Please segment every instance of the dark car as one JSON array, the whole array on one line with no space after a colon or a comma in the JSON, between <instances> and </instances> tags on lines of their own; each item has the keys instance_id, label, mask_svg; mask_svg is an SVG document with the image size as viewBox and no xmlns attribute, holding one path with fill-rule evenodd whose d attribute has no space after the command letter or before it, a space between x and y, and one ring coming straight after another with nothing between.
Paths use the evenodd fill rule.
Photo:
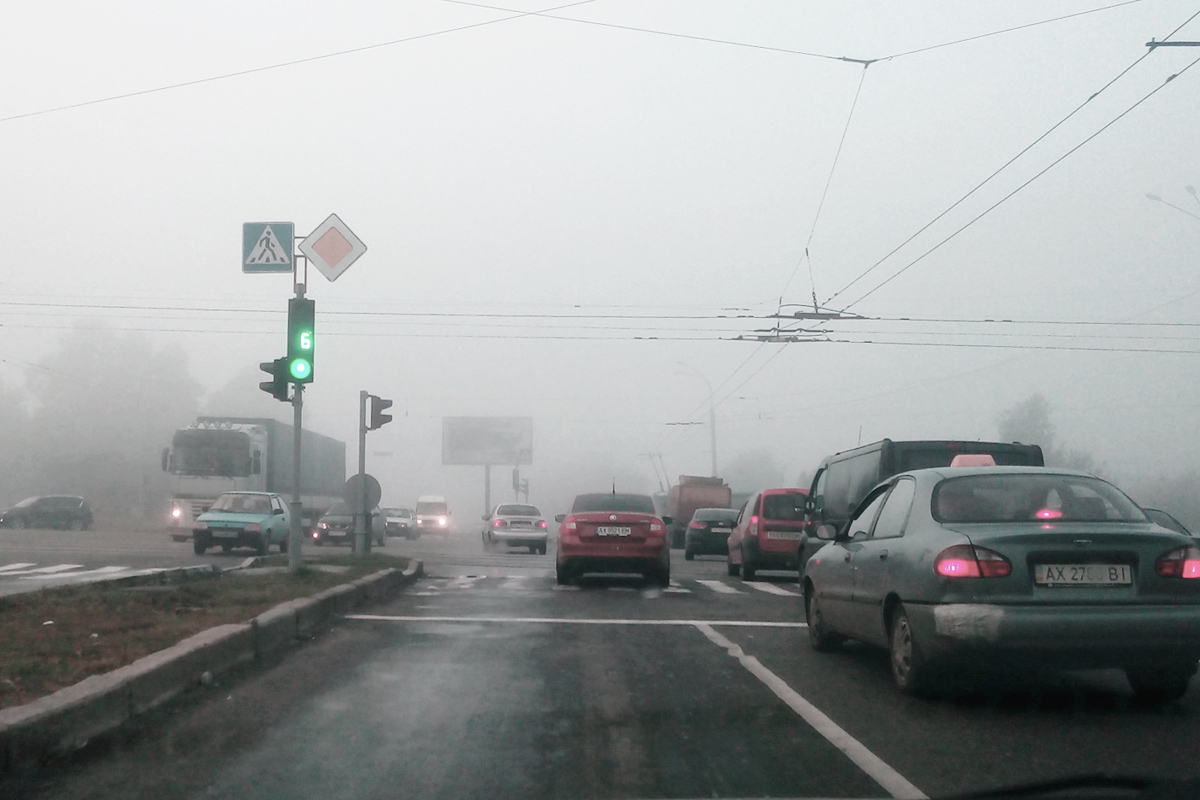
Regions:
<instances>
[{"instance_id":1,"label":"dark car","mask_svg":"<svg viewBox=\"0 0 1200 800\"><path fill-rule=\"evenodd\" d=\"M802 565L799 557L804 539L804 506L806 490L797 488L770 488L753 495L742 508L735 526L726 543L727 569L729 575L752 581L759 570L801 571Z\"/></svg>"},{"instance_id":2,"label":"dark car","mask_svg":"<svg viewBox=\"0 0 1200 800\"><path fill-rule=\"evenodd\" d=\"M890 649L893 678L902 692L919 695L1007 670L1122 668L1137 696L1152 702L1174 700L1185 694L1200 657L1200 549L1190 537L1157 526L1117 487L1084 472L1046 468L993 466L924 469L901 474L874 488L853 512L846 528L820 527L818 536L833 540L809 559L803 585L809 640L816 651L829 650L846 637Z\"/></svg>"},{"instance_id":3,"label":"dark car","mask_svg":"<svg viewBox=\"0 0 1200 800\"><path fill-rule=\"evenodd\" d=\"M652 498L647 495L604 493L579 495L575 498L570 515L557 515L556 520L561 523L556 559L556 574L559 585L588 573L637 573L665 588L670 583L670 550L665 528L671 518L657 516Z\"/></svg>"},{"instance_id":4,"label":"dark car","mask_svg":"<svg viewBox=\"0 0 1200 800\"><path fill-rule=\"evenodd\" d=\"M80 496L62 495L46 495L26 498L0 514L0 526L15 528L53 528L79 530L87 530L93 523L92 512L86 500Z\"/></svg>"},{"instance_id":5,"label":"dark car","mask_svg":"<svg viewBox=\"0 0 1200 800\"><path fill-rule=\"evenodd\" d=\"M727 542L739 515L739 509L723 508L702 508L696 510L685 532L684 547L686 560L693 560L697 554L721 555L726 553Z\"/></svg>"},{"instance_id":6,"label":"dark car","mask_svg":"<svg viewBox=\"0 0 1200 800\"><path fill-rule=\"evenodd\" d=\"M320 518L312 534L315 544L322 546L327 543L354 545L354 515L346 503L338 500ZM377 546L386 545L386 523L380 508L376 506L371 512L367 527L367 534Z\"/></svg>"}]
</instances>

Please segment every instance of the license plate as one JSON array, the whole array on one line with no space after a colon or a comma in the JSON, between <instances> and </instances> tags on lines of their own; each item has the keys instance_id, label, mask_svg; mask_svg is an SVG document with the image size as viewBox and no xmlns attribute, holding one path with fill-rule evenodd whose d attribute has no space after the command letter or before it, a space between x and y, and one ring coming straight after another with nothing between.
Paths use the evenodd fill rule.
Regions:
<instances>
[{"instance_id":1,"label":"license plate","mask_svg":"<svg viewBox=\"0 0 1200 800\"><path fill-rule=\"evenodd\" d=\"M631 528L627 527L601 526L597 526L595 530L597 536L631 536Z\"/></svg>"},{"instance_id":2,"label":"license plate","mask_svg":"<svg viewBox=\"0 0 1200 800\"><path fill-rule=\"evenodd\" d=\"M799 540L801 536L800 531L767 531L767 538L773 540Z\"/></svg>"},{"instance_id":3,"label":"license plate","mask_svg":"<svg viewBox=\"0 0 1200 800\"><path fill-rule=\"evenodd\" d=\"M237 530L219 529L212 530L212 535L217 538L237 538L239 533Z\"/></svg>"},{"instance_id":4,"label":"license plate","mask_svg":"<svg viewBox=\"0 0 1200 800\"><path fill-rule=\"evenodd\" d=\"M732 532L732 528L714 528L716 527L710 529L712 533L728 534Z\"/></svg>"},{"instance_id":5,"label":"license plate","mask_svg":"<svg viewBox=\"0 0 1200 800\"><path fill-rule=\"evenodd\" d=\"M1131 566L1122 564L1037 564L1034 569L1036 585L1073 585L1096 586L1130 585L1132 581Z\"/></svg>"}]
</instances>

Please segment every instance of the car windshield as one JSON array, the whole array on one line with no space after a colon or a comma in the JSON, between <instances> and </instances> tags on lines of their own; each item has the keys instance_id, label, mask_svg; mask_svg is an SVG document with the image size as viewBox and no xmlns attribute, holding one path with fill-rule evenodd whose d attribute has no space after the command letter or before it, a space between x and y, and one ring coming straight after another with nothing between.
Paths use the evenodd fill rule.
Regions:
<instances>
[{"instance_id":1,"label":"car windshield","mask_svg":"<svg viewBox=\"0 0 1200 800\"><path fill-rule=\"evenodd\" d=\"M537 507L529 505L518 505L513 504L499 506L496 511L496 516L531 516L535 517L542 515Z\"/></svg>"},{"instance_id":2,"label":"car windshield","mask_svg":"<svg viewBox=\"0 0 1200 800\"><path fill-rule=\"evenodd\" d=\"M936 486L933 495L933 514L936 520L949 523L1034 521L1051 522L1145 522L1146 518L1141 509L1118 489L1104 481L1094 477L1052 474L978 474L944 480Z\"/></svg>"},{"instance_id":3,"label":"car windshield","mask_svg":"<svg viewBox=\"0 0 1200 800\"><path fill-rule=\"evenodd\" d=\"M446 503L442 502L417 502L416 513L423 516L443 516L447 514L448 509Z\"/></svg>"},{"instance_id":4,"label":"car windshield","mask_svg":"<svg viewBox=\"0 0 1200 800\"><path fill-rule=\"evenodd\" d=\"M15 505L15 508L26 508L31 506L35 504L40 498L38 495L33 497L29 497L22 500Z\"/></svg>"},{"instance_id":5,"label":"car windshield","mask_svg":"<svg viewBox=\"0 0 1200 800\"><path fill-rule=\"evenodd\" d=\"M325 513L326 516L347 516L351 513L347 504L342 501L337 501L328 508Z\"/></svg>"},{"instance_id":6,"label":"car windshield","mask_svg":"<svg viewBox=\"0 0 1200 800\"><path fill-rule=\"evenodd\" d=\"M385 511L387 516L402 518L411 518L413 515L411 510L404 508L399 508L397 509L389 509Z\"/></svg>"},{"instance_id":7,"label":"car windshield","mask_svg":"<svg viewBox=\"0 0 1200 800\"><path fill-rule=\"evenodd\" d=\"M218 498L213 504L210 510L215 511L225 511L235 513L262 514L270 513L271 506L268 498L261 495L255 495L228 493Z\"/></svg>"},{"instance_id":8,"label":"car windshield","mask_svg":"<svg viewBox=\"0 0 1200 800\"><path fill-rule=\"evenodd\" d=\"M699 521L728 521L735 520L739 512L735 509L698 509L693 516L693 519Z\"/></svg>"},{"instance_id":9,"label":"car windshield","mask_svg":"<svg viewBox=\"0 0 1200 800\"><path fill-rule=\"evenodd\" d=\"M655 514L655 507L651 497L642 495L614 493L610 494L589 494L577 496L572 507L572 513L610 511Z\"/></svg>"}]
</instances>

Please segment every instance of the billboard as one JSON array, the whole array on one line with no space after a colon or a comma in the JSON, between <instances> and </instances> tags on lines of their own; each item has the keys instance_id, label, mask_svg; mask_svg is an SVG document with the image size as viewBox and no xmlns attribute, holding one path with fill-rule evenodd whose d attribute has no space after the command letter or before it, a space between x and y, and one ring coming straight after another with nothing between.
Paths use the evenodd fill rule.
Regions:
<instances>
[{"instance_id":1,"label":"billboard","mask_svg":"<svg viewBox=\"0 0 1200 800\"><path fill-rule=\"evenodd\" d=\"M521 417L443 417L442 464L447 465L526 465L532 463L532 419Z\"/></svg>"}]
</instances>

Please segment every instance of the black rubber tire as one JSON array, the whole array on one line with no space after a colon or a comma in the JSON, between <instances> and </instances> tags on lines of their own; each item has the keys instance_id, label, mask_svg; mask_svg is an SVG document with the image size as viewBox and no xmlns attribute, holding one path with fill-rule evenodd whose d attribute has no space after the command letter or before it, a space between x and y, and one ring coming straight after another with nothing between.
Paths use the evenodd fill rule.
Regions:
<instances>
[{"instance_id":1,"label":"black rubber tire","mask_svg":"<svg viewBox=\"0 0 1200 800\"><path fill-rule=\"evenodd\" d=\"M1178 700L1186 694L1192 677L1196 673L1197 666L1194 662L1160 667L1134 668L1124 670L1127 678L1139 702L1156 705Z\"/></svg>"},{"instance_id":2,"label":"black rubber tire","mask_svg":"<svg viewBox=\"0 0 1200 800\"><path fill-rule=\"evenodd\" d=\"M684 554L685 560L692 561L695 559L695 553L694 549L686 548Z\"/></svg>"},{"instance_id":3,"label":"black rubber tire","mask_svg":"<svg viewBox=\"0 0 1200 800\"><path fill-rule=\"evenodd\" d=\"M289 547L289 541L286 537L285 539L281 540L279 544L280 553L287 554Z\"/></svg>"},{"instance_id":4,"label":"black rubber tire","mask_svg":"<svg viewBox=\"0 0 1200 800\"><path fill-rule=\"evenodd\" d=\"M220 545L223 554L224 553L227 554L231 552L233 545L228 543L224 543Z\"/></svg>"},{"instance_id":5,"label":"black rubber tire","mask_svg":"<svg viewBox=\"0 0 1200 800\"><path fill-rule=\"evenodd\" d=\"M645 581L662 589L668 588L670 584L670 572L668 568L667 570L653 570L645 574Z\"/></svg>"},{"instance_id":6,"label":"black rubber tire","mask_svg":"<svg viewBox=\"0 0 1200 800\"><path fill-rule=\"evenodd\" d=\"M268 531L260 535L256 548L258 555L265 556L269 554L270 550L270 535Z\"/></svg>"},{"instance_id":7,"label":"black rubber tire","mask_svg":"<svg viewBox=\"0 0 1200 800\"><path fill-rule=\"evenodd\" d=\"M197 539L193 539L193 551L195 555L204 555L207 549L206 545L202 543Z\"/></svg>"},{"instance_id":8,"label":"black rubber tire","mask_svg":"<svg viewBox=\"0 0 1200 800\"><path fill-rule=\"evenodd\" d=\"M901 693L912 696L928 696L933 682L932 672L925 660L919 642L913 632L903 605L899 605L893 612L889 628L889 654L894 680Z\"/></svg>"},{"instance_id":9,"label":"black rubber tire","mask_svg":"<svg viewBox=\"0 0 1200 800\"><path fill-rule=\"evenodd\" d=\"M727 573L729 577L736 577L740 575L740 565L734 564L731 560L727 560Z\"/></svg>"},{"instance_id":10,"label":"black rubber tire","mask_svg":"<svg viewBox=\"0 0 1200 800\"><path fill-rule=\"evenodd\" d=\"M380 537L375 540L375 545L379 547L386 547L386 540L384 537Z\"/></svg>"},{"instance_id":11,"label":"black rubber tire","mask_svg":"<svg viewBox=\"0 0 1200 800\"><path fill-rule=\"evenodd\" d=\"M86 529L86 525L84 524L83 520L79 519L75 519L70 523L69 528L74 531L82 531Z\"/></svg>"},{"instance_id":12,"label":"black rubber tire","mask_svg":"<svg viewBox=\"0 0 1200 800\"><path fill-rule=\"evenodd\" d=\"M805 592L805 603L806 619L809 641L812 649L818 652L827 652L835 650L842 644L845 638L830 632L825 625L820 610L820 605L814 589L810 589Z\"/></svg>"},{"instance_id":13,"label":"black rubber tire","mask_svg":"<svg viewBox=\"0 0 1200 800\"><path fill-rule=\"evenodd\" d=\"M562 567L556 565L556 581L558 585L566 585L570 584L572 577L568 571Z\"/></svg>"},{"instance_id":14,"label":"black rubber tire","mask_svg":"<svg viewBox=\"0 0 1200 800\"><path fill-rule=\"evenodd\" d=\"M756 569L753 565L746 561L742 562L740 570L740 574L743 581L751 581L755 580L756 574Z\"/></svg>"}]
</instances>

